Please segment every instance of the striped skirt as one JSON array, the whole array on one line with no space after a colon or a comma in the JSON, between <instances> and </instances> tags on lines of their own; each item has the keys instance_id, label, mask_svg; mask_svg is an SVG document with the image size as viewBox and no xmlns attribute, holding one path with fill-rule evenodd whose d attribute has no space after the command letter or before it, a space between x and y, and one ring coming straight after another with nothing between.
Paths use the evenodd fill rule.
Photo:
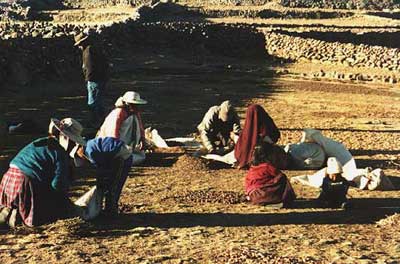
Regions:
<instances>
[{"instance_id":1,"label":"striped skirt","mask_svg":"<svg viewBox=\"0 0 400 264\"><path fill-rule=\"evenodd\" d=\"M0 184L0 207L6 207L18 210L20 216L24 224L28 226L34 226L34 210L35 206L34 201L34 189L31 181L28 177L24 175L22 171L14 167L10 167L8 171L4 174Z\"/></svg>"}]
</instances>

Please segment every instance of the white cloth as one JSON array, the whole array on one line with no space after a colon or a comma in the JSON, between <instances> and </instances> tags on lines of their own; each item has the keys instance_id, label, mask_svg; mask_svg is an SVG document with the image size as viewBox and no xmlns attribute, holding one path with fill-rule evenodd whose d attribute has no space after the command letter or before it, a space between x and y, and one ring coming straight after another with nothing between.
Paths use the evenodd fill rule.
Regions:
<instances>
[{"instance_id":1,"label":"white cloth","mask_svg":"<svg viewBox=\"0 0 400 264\"><path fill-rule=\"evenodd\" d=\"M135 148L136 148L140 141L141 137L140 130L139 121L136 115L128 115L124 109L119 108L115 108L105 119L98 133L97 132L97 137L117 137L126 144Z\"/></svg>"},{"instance_id":2,"label":"white cloth","mask_svg":"<svg viewBox=\"0 0 400 264\"><path fill-rule=\"evenodd\" d=\"M357 169L357 175L351 180L355 183L355 187L362 190L378 190L385 191L394 190L395 188L388 177L384 173L381 169L376 169L371 171L370 172L368 168L364 169ZM290 178L292 182L297 182L309 186L321 189L324 177L327 175L327 168L323 168L312 175L303 175Z\"/></svg>"},{"instance_id":3,"label":"white cloth","mask_svg":"<svg viewBox=\"0 0 400 264\"><path fill-rule=\"evenodd\" d=\"M343 144L327 137L323 136L320 131L312 129L304 129L305 136L302 142L314 142L318 144L323 148L325 152L328 157L336 157L338 161L342 164L343 168L343 177L350 181L354 179L358 174L357 167L354 159L351 154Z\"/></svg>"},{"instance_id":4,"label":"white cloth","mask_svg":"<svg viewBox=\"0 0 400 264\"><path fill-rule=\"evenodd\" d=\"M219 161L230 165L234 165L236 162L237 161L234 155L234 151L231 151L223 156L215 154L208 154L201 156L202 158Z\"/></svg>"},{"instance_id":5,"label":"white cloth","mask_svg":"<svg viewBox=\"0 0 400 264\"><path fill-rule=\"evenodd\" d=\"M148 142L156 147L161 148L169 148L169 147L166 141L161 137L156 129L149 128L151 127L145 129L145 137Z\"/></svg>"},{"instance_id":6,"label":"white cloth","mask_svg":"<svg viewBox=\"0 0 400 264\"><path fill-rule=\"evenodd\" d=\"M291 179L292 182L297 182L302 184L305 185L313 187L318 188L322 187L324 177L326 176L326 168L324 168L311 175L304 175L293 177Z\"/></svg>"}]
</instances>

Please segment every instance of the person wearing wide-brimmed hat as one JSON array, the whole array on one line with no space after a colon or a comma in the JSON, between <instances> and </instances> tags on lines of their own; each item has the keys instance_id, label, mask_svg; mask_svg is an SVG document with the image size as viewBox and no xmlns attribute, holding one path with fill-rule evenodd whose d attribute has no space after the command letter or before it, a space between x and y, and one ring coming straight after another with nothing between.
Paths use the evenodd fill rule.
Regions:
<instances>
[{"instance_id":1,"label":"person wearing wide-brimmed hat","mask_svg":"<svg viewBox=\"0 0 400 264\"><path fill-rule=\"evenodd\" d=\"M86 143L81 134L83 128L79 122L71 118L66 118L60 121L52 118L49 127L49 136L37 139L23 148L11 161L8 171L5 173L0 184L0 225L8 224L13 227L17 223L21 222L28 226L35 226L76 213L72 204L68 198L66 192L70 186L71 180L70 176L69 155L73 157L77 144L81 145L85 145Z\"/></svg>"},{"instance_id":2,"label":"person wearing wide-brimmed hat","mask_svg":"<svg viewBox=\"0 0 400 264\"><path fill-rule=\"evenodd\" d=\"M91 36L80 33L74 37L75 42L74 46L79 47L82 51L82 65L83 73L87 88L88 98L87 104L88 104L91 115L91 122L97 129L98 126L103 120L105 113L103 103L103 96L105 87L108 80L109 72L109 64L103 51L99 47L94 45Z\"/></svg>"},{"instance_id":3,"label":"person wearing wide-brimmed hat","mask_svg":"<svg viewBox=\"0 0 400 264\"><path fill-rule=\"evenodd\" d=\"M118 98L115 104L115 107L106 118L97 134L97 137L111 137L119 139L132 149L133 163L131 164L136 165L142 163L145 159L145 154L144 150L145 146L145 135L139 107L148 103L146 100L142 99L139 93L132 91L128 91L122 96Z\"/></svg>"}]
</instances>

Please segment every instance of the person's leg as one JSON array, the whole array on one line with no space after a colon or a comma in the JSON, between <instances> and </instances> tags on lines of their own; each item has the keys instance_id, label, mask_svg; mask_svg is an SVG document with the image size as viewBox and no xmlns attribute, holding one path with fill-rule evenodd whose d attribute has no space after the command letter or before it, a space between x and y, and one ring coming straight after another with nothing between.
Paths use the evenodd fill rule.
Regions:
<instances>
[{"instance_id":1,"label":"person's leg","mask_svg":"<svg viewBox=\"0 0 400 264\"><path fill-rule=\"evenodd\" d=\"M2 207L0 204L0 229L8 227L7 226L8 220L10 215L11 209L7 207Z\"/></svg>"},{"instance_id":2,"label":"person's leg","mask_svg":"<svg viewBox=\"0 0 400 264\"><path fill-rule=\"evenodd\" d=\"M91 121L95 127L99 126L100 122L101 123L104 116L103 100L102 96L103 90L103 86L101 83L88 81L87 84L88 96L88 100L87 102L89 109L91 117Z\"/></svg>"},{"instance_id":3,"label":"person's leg","mask_svg":"<svg viewBox=\"0 0 400 264\"><path fill-rule=\"evenodd\" d=\"M146 157L146 155L144 151L134 151L131 156L132 158L132 165L130 166L136 166L141 164L145 161Z\"/></svg>"},{"instance_id":4,"label":"person's leg","mask_svg":"<svg viewBox=\"0 0 400 264\"><path fill-rule=\"evenodd\" d=\"M110 200L111 194L111 190L113 182L113 176L116 172L115 173L115 168L113 168L113 164L109 164L110 166L109 168L101 167L103 168L98 168L96 171L96 185L98 190L101 191L106 201L106 203ZM101 206L103 209L103 204Z\"/></svg>"},{"instance_id":5,"label":"person's leg","mask_svg":"<svg viewBox=\"0 0 400 264\"><path fill-rule=\"evenodd\" d=\"M115 176L112 182L110 192L106 195L105 210L107 214L113 215L118 214L118 204L122 189L126 181L132 162L132 155L127 160L118 159L114 161Z\"/></svg>"}]
</instances>

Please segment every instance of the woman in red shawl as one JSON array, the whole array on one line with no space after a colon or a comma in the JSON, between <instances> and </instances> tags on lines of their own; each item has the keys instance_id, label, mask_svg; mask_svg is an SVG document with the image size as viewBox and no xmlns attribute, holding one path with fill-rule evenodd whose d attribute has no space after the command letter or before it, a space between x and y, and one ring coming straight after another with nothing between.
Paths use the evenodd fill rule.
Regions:
<instances>
[{"instance_id":1,"label":"woman in red shawl","mask_svg":"<svg viewBox=\"0 0 400 264\"><path fill-rule=\"evenodd\" d=\"M252 158L252 154L255 146L256 146L258 138L262 137L261 138L265 141L272 143L276 143L280 137L280 132L271 117L265 111L261 105L253 104L248 107L246 114L246 117L244 127L235 146L234 155L236 159L239 168L244 168L249 166Z\"/></svg>"},{"instance_id":2,"label":"woman in red shawl","mask_svg":"<svg viewBox=\"0 0 400 264\"><path fill-rule=\"evenodd\" d=\"M295 198L295 194L292 187L285 174L284 174L273 165L274 154L273 153L273 145L265 142L261 142L255 146L251 167L248 172L245 179L245 190L248 198L252 204L261 205L283 203L283 207L289 207Z\"/></svg>"}]
</instances>

